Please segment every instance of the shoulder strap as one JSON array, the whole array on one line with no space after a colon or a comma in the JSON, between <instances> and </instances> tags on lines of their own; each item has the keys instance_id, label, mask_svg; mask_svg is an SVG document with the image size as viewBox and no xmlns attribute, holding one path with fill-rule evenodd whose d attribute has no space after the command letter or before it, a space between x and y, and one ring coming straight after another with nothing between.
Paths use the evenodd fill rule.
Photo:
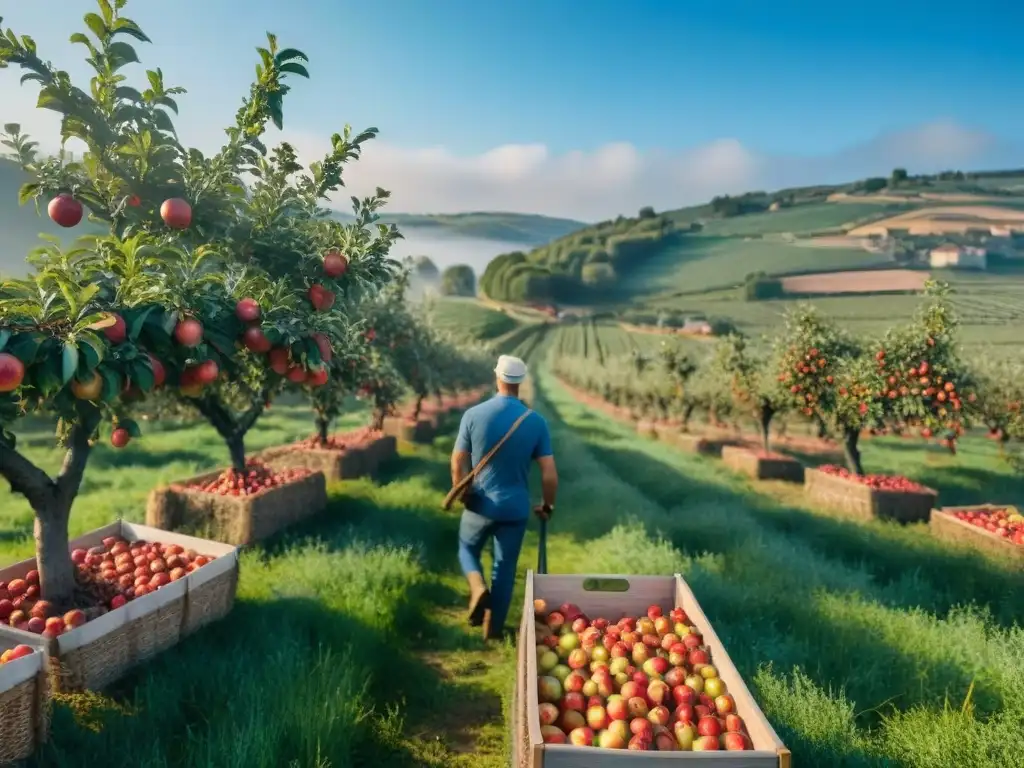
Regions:
<instances>
[{"instance_id":1,"label":"shoulder strap","mask_svg":"<svg viewBox=\"0 0 1024 768\"><path fill-rule=\"evenodd\" d=\"M505 434L498 442L464 478L455 489L460 489L468 485L476 476L488 463L531 413L533 413L531 409L527 409L513 424Z\"/></svg>"}]
</instances>

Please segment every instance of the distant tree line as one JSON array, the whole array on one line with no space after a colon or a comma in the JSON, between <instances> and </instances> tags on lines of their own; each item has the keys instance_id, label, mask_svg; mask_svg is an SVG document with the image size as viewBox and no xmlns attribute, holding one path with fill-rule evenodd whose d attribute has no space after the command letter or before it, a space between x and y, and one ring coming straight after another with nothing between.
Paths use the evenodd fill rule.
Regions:
<instances>
[{"instance_id":1,"label":"distant tree line","mask_svg":"<svg viewBox=\"0 0 1024 768\"><path fill-rule=\"evenodd\" d=\"M569 303L585 301L613 285L620 275L662 249L683 234L668 217L659 215L649 206L641 209L635 218L617 217L559 239L528 253L517 251L500 255L490 262L480 279L480 289L486 295L499 301Z\"/></svg>"}]
</instances>

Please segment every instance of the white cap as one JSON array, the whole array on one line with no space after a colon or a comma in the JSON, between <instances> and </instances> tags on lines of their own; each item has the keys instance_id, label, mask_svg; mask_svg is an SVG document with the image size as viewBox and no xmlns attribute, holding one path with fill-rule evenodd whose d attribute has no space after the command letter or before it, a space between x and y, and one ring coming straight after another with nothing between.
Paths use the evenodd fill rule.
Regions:
<instances>
[{"instance_id":1,"label":"white cap","mask_svg":"<svg viewBox=\"0 0 1024 768\"><path fill-rule=\"evenodd\" d=\"M494 371L498 379L505 383L514 384L520 383L526 378L527 372L527 367L523 360L514 356L501 355L498 360L497 365Z\"/></svg>"}]
</instances>

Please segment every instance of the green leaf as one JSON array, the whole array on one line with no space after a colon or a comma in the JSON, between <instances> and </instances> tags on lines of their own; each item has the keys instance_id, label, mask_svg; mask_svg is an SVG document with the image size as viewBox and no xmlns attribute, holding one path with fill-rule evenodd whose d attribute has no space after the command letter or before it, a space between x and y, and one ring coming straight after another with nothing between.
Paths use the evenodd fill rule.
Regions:
<instances>
[{"instance_id":1,"label":"green leaf","mask_svg":"<svg viewBox=\"0 0 1024 768\"><path fill-rule=\"evenodd\" d=\"M153 310L152 306L145 309L130 321L128 329L128 336L132 341L136 341L149 315Z\"/></svg>"},{"instance_id":2,"label":"green leaf","mask_svg":"<svg viewBox=\"0 0 1024 768\"><path fill-rule=\"evenodd\" d=\"M92 32L98 40L103 41L109 33L109 29L101 17L94 13L89 13L85 15L84 20L87 26Z\"/></svg>"},{"instance_id":3,"label":"green leaf","mask_svg":"<svg viewBox=\"0 0 1024 768\"><path fill-rule=\"evenodd\" d=\"M42 364L36 368L35 381L37 386L44 396L50 396L62 388L65 382L62 376L62 361L56 356L49 356L44 359Z\"/></svg>"},{"instance_id":4,"label":"green leaf","mask_svg":"<svg viewBox=\"0 0 1024 768\"><path fill-rule=\"evenodd\" d=\"M129 19L121 18L115 22L111 35L112 37L119 34L126 34L141 42L152 42L137 24Z\"/></svg>"},{"instance_id":5,"label":"green leaf","mask_svg":"<svg viewBox=\"0 0 1024 768\"><path fill-rule=\"evenodd\" d=\"M310 77L307 69L303 65L292 62L282 63L278 68L280 72L291 73L303 77L308 78Z\"/></svg>"},{"instance_id":6,"label":"green leaf","mask_svg":"<svg viewBox=\"0 0 1024 768\"><path fill-rule=\"evenodd\" d=\"M142 432L137 422L132 419L118 419L117 426L126 429L132 438L138 438L142 436Z\"/></svg>"},{"instance_id":7,"label":"green leaf","mask_svg":"<svg viewBox=\"0 0 1024 768\"><path fill-rule=\"evenodd\" d=\"M133 47L129 43L121 42L113 42L107 47L108 55L116 60L116 69L127 64L139 62L138 54Z\"/></svg>"},{"instance_id":8,"label":"green leaf","mask_svg":"<svg viewBox=\"0 0 1024 768\"><path fill-rule=\"evenodd\" d=\"M103 347L87 337L81 337L79 340L78 349L80 356L80 367L86 372L90 372L94 371L103 359L104 353Z\"/></svg>"},{"instance_id":9,"label":"green leaf","mask_svg":"<svg viewBox=\"0 0 1024 768\"><path fill-rule=\"evenodd\" d=\"M11 332L5 329L0 329L0 351L3 351L7 343L11 337Z\"/></svg>"},{"instance_id":10,"label":"green leaf","mask_svg":"<svg viewBox=\"0 0 1024 768\"><path fill-rule=\"evenodd\" d=\"M103 389L101 398L105 402L111 402L117 399L121 393L121 377L114 371L105 367L101 367L97 370L103 378Z\"/></svg>"},{"instance_id":11,"label":"green leaf","mask_svg":"<svg viewBox=\"0 0 1024 768\"><path fill-rule=\"evenodd\" d=\"M63 346L62 355L62 383L66 384L73 378L77 371L79 362L79 354L76 344L69 342L65 342Z\"/></svg>"},{"instance_id":12,"label":"green leaf","mask_svg":"<svg viewBox=\"0 0 1024 768\"><path fill-rule=\"evenodd\" d=\"M23 333L15 336L7 345L6 351L14 356L27 366L32 365L36 360L40 347L47 338L39 333Z\"/></svg>"},{"instance_id":13,"label":"green leaf","mask_svg":"<svg viewBox=\"0 0 1024 768\"><path fill-rule=\"evenodd\" d=\"M22 185L19 190L18 197L18 201L19 205L23 205L33 199L39 194L41 187L38 183L29 182Z\"/></svg>"},{"instance_id":14,"label":"green leaf","mask_svg":"<svg viewBox=\"0 0 1024 768\"><path fill-rule=\"evenodd\" d=\"M278 63L282 63L291 60L299 59L308 62L308 57L301 51L297 49L290 48L279 51L275 58Z\"/></svg>"},{"instance_id":15,"label":"green leaf","mask_svg":"<svg viewBox=\"0 0 1024 768\"><path fill-rule=\"evenodd\" d=\"M131 372L131 380L144 392L149 392L153 390L155 384L155 380L150 362L148 358L141 358L132 365Z\"/></svg>"}]
</instances>

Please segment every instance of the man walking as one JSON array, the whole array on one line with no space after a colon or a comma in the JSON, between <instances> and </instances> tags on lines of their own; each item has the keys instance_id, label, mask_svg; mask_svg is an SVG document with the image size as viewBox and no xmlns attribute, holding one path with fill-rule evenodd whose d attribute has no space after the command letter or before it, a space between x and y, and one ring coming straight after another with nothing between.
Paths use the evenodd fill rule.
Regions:
<instances>
[{"instance_id":1,"label":"man walking","mask_svg":"<svg viewBox=\"0 0 1024 768\"><path fill-rule=\"evenodd\" d=\"M482 626L485 639L501 639L512 599L517 565L530 513L529 471L532 463L540 465L544 503L533 511L544 520L553 513L558 480L548 427L543 417L529 409L519 398L519 389L527 374L527 365L519 358L501 355L495 368L498 395L464 412L451 461L452 482L457 487L471 472L475 473L468 493L463 497L466 508L462 515L459 534L459 562L470 586L469 621L472 626ZM490 590L483 578L481 556L488 539L493 541L493 565Z\"/></svg>"}]
</instances>

